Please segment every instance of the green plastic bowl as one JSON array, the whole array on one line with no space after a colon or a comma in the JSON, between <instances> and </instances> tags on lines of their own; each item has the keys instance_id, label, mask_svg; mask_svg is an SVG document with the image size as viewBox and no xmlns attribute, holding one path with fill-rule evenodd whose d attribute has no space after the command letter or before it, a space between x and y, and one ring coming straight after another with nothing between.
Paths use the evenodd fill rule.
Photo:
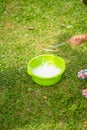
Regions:
<instances>
[{"instance_id":1,"label":"green plastic bowl","mask_svg":"<svg viewBox=\"0 0 87 130\"><path fill-rule=\"evenodd\" d=\"M61 78L61 77L65 70L65 62L63 58L52 55L42 54L44 55L40 55L31 59L28 64L28 73L31 77L32 76L33 81L38 84L44 86L50 86L56 84ZM47 63L47 64L56 66L56 68L60 69L60 71L58 74L51 76L47 77L39 76L41 75L37 75L33 72L33 68L34 69L42 65L43 63Z\"/></svg>"}]
</instances>

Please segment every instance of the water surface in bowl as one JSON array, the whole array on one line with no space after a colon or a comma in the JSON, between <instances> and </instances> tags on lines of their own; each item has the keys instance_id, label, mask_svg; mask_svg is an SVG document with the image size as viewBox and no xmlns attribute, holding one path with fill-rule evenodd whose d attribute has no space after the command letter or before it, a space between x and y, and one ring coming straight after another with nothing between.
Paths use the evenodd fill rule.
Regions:
<instances>
[{"instance_id":1,"label":"water surface in bowl","mask_svg":"<svg viewBox=\"0 0 87 130\"><path fill-rule=\"evenodd\" d=\"M39 66L33 69L32 70L33 74L37 75L38 76L46 78L55 76L59 74L61 70L59 69L61 68L57 68L54 64L49 64L45 62L46 63L43 63Z\"/></svg>"}]
</instances>

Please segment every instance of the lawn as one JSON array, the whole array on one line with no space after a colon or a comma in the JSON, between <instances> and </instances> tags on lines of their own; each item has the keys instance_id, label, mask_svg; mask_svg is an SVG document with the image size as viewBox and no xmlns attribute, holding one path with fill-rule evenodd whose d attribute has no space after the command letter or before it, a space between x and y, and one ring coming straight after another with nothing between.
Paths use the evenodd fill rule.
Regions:
<instances>
[{"instance_id":1,"label":"lawn","mask_svg":"<svg viewBox=\"0 0 87 130\"><path fill-rule=\"evenodd\" d=\"M79 70L87 68L87 45L86 43L74 48L70 45L66 45L58 47L58 52L48 52L44 49L48 49L51 44L55 45L64 42L69 38L74 35L82 34L87 33L87 8L82 1L78 0L0 0L0 55L1 59L0 66L0 130L87 130L87 99L82 96L82 90L87 88L87 81L78 79L77 74ZM30 59L41 54L53 54L61 57L65 59L66 63L66 69L64 74L60 82L53 86L44 87L37 84L33 82L31 77L27 73L27 66Z\"/></svg>"}]
</instances>

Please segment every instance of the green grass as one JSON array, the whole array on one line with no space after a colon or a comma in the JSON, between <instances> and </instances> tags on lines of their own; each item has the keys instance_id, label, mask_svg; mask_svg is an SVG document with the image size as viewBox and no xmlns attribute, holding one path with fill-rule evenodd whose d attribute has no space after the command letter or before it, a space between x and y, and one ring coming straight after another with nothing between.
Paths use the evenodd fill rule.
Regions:
<instances>
[{"instance_id":1,"label":"green grass","mask_svg":"<svg viewBox=\"0 0 87 130\"><path fill-rule=\"evenodd\" d=\"M77 72L81 69L85 69L87 66L87 44L83 44L77 48L73 48L69 45L62 46L58 48L60 50L57 52L47 52L42 48L47 48L51 44L55 44L63 42L69 38L74 35L87 33L87 7L79 0L34 0L2 0L0 2L0 55L1 59L0 66L0 130L87 130L87 99L82 96L82 90L87 87L87 81L83 80L79 80L77 77ZM31 78L27 73L27 67L29 60L40 54L53 54L57 56L60 56L65 59L66 63L66 70L60 82L55 85L51 87L43 87L38 85L33 82Z\"/></svg>"}]
</instances>

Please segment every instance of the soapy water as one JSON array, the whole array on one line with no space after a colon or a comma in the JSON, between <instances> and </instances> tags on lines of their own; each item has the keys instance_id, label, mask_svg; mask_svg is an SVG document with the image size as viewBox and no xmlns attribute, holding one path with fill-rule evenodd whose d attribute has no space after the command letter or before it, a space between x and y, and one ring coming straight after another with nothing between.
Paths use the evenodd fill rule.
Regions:
<instances>
[{"instance_id":1,"label":"soapy water","mask_svg":"<svg viewBox=\"0 0 87 130\"><path fill-rule=\"evenodd\" d=\"M44 63L39 66L33 69L32 71L35 75L45 78L52 77L58 75L60 72L61 71L59 67L58 69L55 65L52 64Z\"/></svg>"}]
</instances>

